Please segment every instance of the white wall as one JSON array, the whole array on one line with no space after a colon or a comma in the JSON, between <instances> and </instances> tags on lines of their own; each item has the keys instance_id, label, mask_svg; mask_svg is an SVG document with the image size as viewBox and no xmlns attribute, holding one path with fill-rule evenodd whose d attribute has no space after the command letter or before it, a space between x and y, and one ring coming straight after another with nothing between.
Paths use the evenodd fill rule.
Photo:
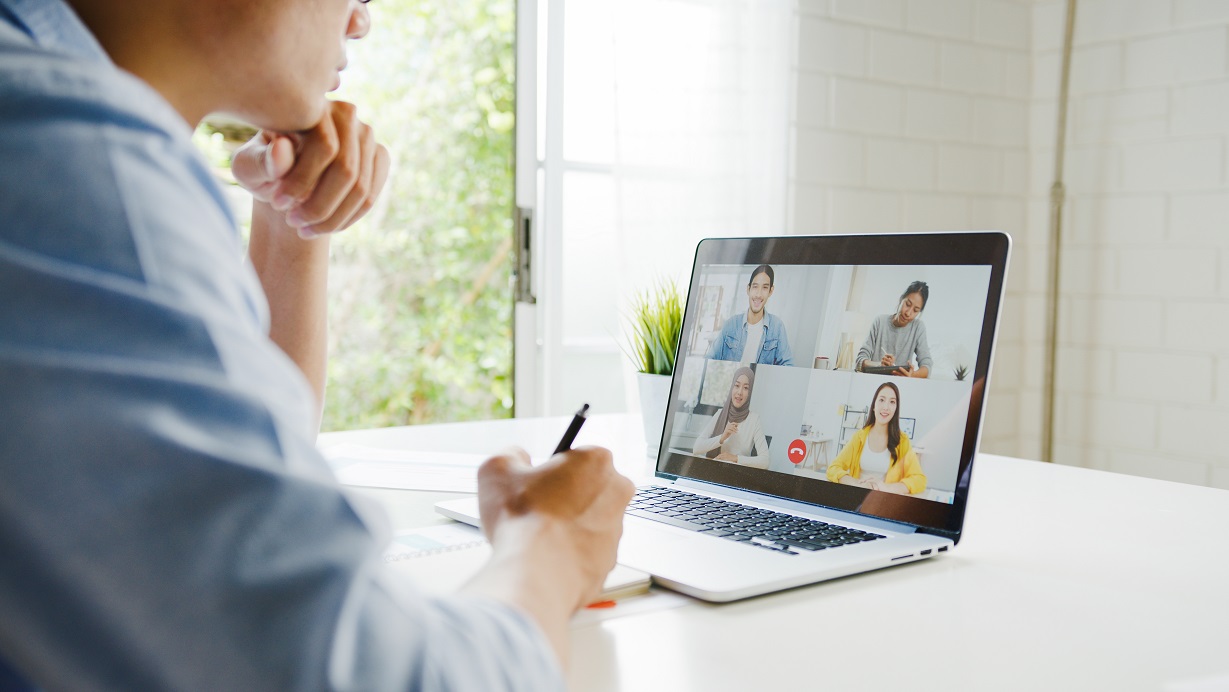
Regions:
<instances>
[{"instance_id":1,"label":"white wall","mask_svg":"<svg viewBox=\"0 0 1229 692\"><path fill-rule=\"evenodd\" d=\"M1200 0L1080 0L1075 30L1067 170L1069 195L1063 250L1058 365L1058 423L1055 430L1057 461L1185 482L1229 487L1229 457L1214 440L1229 418L1229 234L1229 180L1226 176L1226 149L1229 144L1229 2ZM1046 1L1034 7L1036 136L1034 171L1052 168L1053 114L1063 3ZM1036 207L1043 205L1046 181L1034 174L1031 185ZM1029 226L1030 239L1044 237L1044 217ZM1029 284L1027 301L1044 295Z\"/></svg>"},{"instance_id":2,"label":"white wall","mask_svg":"<svg viewBox=\"0 0 1229 692\"><path fill-rule=\"evenodd\" d=\"M1057 461L1067 463L1229 488L1229 455L1220 452L1213 435L1229 417L1229 32L1229 2L1214 0L1079 0L1072 71L1066 171L1068 202L1064 223L1058 365ZM999 228L1016 239L982 448L989 451L1033 457L1039 454L1048 231L1048 192L1052 177L1064 0L801 0L789 227L797 233Z\"/></svg>"},{"instance_id":3,"label":"white wall","mask_svg":"<svg viewBox=\"0 0 1229 692\"><path fill-rule=\"evenodd\" d=\"M799 37L791 182L790 227L794 233L876 232L961 229L1001 229L1020 239L1027 227L1029 196L1031 81L1031 2L995 0L802 0L799 5ZM1010 454L1019 453L1022 380L1013 367L999 367L992 386L983 448ZM998 362L1018 362L1023 352L1021 301L1013 300L1007 305ZM1019 253L1012 272L1023 272Z\"/></svg>"}]
</instances>

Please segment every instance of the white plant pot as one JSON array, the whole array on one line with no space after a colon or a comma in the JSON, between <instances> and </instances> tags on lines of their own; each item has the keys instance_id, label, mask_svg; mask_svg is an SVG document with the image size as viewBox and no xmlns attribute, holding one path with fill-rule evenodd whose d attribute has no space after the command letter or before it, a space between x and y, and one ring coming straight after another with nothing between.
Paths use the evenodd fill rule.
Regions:
<instances>
[{"instance_id":1,"label":"white plant pot","mask_svg":"<svg viewBox=\"0 0 1229 692\"><path fill-rule=\"evenodd\" d=\"M663 431L664 418L666 414L672 378L671 376L642 373L637 373L637 379L646 445L646 454L653 459L657 458Z\"/></svg>"}]
</instances>

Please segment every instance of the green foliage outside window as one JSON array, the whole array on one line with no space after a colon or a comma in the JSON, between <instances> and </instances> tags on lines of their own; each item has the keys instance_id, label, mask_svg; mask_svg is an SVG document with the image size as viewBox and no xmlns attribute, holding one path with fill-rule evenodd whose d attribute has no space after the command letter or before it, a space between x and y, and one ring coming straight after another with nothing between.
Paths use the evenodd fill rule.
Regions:
<instances>
[{"instance_id":1,"label":"green foliage outside window","mask_svg":"<svg viewBox=\"0 0 1229 692\"><path fill-rule=\"evenodd\" d=\"M511 416L512 406L512 246L515 5L511 0L386 0L370 5L374 28L366 39L351 43L353 74L344 74L342 97L354 101L392 155L393 169L382 204L366 227L338 237L333 253L329 387L324 429L336 429Z\"/></svg>"},{"instance_id":2,"label":"green foliage outside window","mask_svg":"<svg viewBox=\"0 0 1229 692\"><path fill-rule=\"evenodd\" d=\"M347 429L511 416L512 406L512 243L515 7L511 0L383 0L370 4L374 28L366 38L349 44L350 64L337 97L354 102L392 156L392 172L380 203L364 221L333 238L330 280L330 356L323 430Z\"/></svg>"}]
</instances>

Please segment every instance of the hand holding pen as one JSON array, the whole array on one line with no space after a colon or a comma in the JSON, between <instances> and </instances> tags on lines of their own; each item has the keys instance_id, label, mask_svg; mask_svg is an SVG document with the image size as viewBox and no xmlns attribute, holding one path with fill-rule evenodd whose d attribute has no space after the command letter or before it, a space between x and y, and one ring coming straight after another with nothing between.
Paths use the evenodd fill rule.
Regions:
<instances>
[{"instance_id":1,"label":"hand holding pen","mask_svg":"<svg viewBox=\"0 0 1229 692\"><path fill-rule=\"evenodd\" d=\"M586 403L575 413L573 418L560 441L551 456L570 450L581 427L587 419L587 412L590 406Z\"/></svg>"},{"instance_id":2,"label":"hand holding pen","mask_svg":"<svg viewBox=\"0 0 1229 692\"><path fill-rule=\"evenodd\" d=\"M585 421L588 405L576 412L550 460L538 466L530 466L528 456L522 449L512 449L486 460L478 471L478 496L482 527L493 547L493 560L465 588L470 592L488 595L517 605L540 625L550 640L566 650L569 616L600 594L605 577L613 567L622 530L623 513L635 490L631 482L615 470L610 450L587 446L572 451L571 446Z\"/></svg>"}]
</instances>

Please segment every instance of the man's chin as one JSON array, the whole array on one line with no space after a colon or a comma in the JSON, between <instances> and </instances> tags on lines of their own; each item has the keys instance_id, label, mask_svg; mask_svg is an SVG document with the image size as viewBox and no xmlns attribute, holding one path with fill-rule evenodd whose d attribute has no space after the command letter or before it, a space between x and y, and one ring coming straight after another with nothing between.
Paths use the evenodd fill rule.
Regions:
<instances>
[{"instance_id":1,"label":"man's chin","mask_svg":"<svg viewBox=\"0 0 1229 692\"><path fill-rule=\"evenodd\" d=\"M310 129L318 125L326 113L327 99L322 97L313 102L274 104L262 104L261 108L250 113L244 113L240 116L247 122L262 129L279 132L296 132Z\"/></svg>"}]
</instances>

